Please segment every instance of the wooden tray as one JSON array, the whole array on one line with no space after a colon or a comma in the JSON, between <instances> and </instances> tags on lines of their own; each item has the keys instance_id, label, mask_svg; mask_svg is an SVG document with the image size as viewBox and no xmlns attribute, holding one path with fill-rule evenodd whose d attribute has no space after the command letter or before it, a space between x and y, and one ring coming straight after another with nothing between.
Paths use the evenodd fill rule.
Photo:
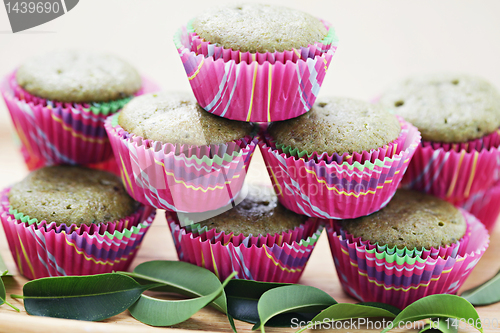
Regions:
<instances>
[{"instance_id":1,"label":"wooden tray","mask_svg":"<svg viewBox=\"0 0 500 333\"><path fill-rule=\"evenodd\" d=\"M8 297L8 301L21 309L21 313L16 312L8 306L0 306L0 332L74 332L115 332L119 333L138 332L181 332L192 331L215 332L232 332L228 322L226 316L217 311L210 308L204 308L187 321L169 328L156 328L145 325L131 317L128 311L99 323L30 316L23 310L22 301ZM345 294L342 290L337 277L328 244L327 237L323 233L299 283L314 286L327 292L339 302L355 302L355 300ZM153 225L146 235L137 257L131 267L133 267L142 262L152 260L177 260L176 254L172 239L162 211L158 211L157 217ZM0 167L0 184L2 188L14 181L20 180L23 174L27 173L15 147L12 143L6 144L7 139L4 134L0 136L0 159L2 163ZM500 243L495 242L500 238L500 228L491 235L491 245L461 290L468 289L483 282L491 277L499 270L500 262L497 258L500 248ZM19 275L12 258L3 231L0 227L0 252L10 271L15 276L4 278L8 294L22 294L22 287L28 280ZM258 150L254 155L247 179L251 183L271 185L260 153ZM500 321L500 303L494 305L477 308L481 318L496 319ZM236 321L238 332L251 332L252 325L240 321ZM292 332L296 330L289 328L267 328L265 332ZM478 332L471 327L467 327L459 332ZM365 328L359 331L377 332L380 330L369 330ZM417 330L405 330L411 332ZM393 330L397 332L402 330Z\"/></svg>"}]
</instances>

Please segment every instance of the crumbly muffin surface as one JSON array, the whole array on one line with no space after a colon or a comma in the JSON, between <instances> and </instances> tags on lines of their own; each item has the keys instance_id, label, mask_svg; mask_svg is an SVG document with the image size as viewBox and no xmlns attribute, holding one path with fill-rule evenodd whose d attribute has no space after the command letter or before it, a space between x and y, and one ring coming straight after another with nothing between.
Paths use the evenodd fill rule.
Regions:
<instances>
[{"instance_id":1,"label":"crumbly muffin surface","mask_svg":"<svg viewBox=\"0 0 500 333\"><path fill-rule=\"evenodd\" d=\"M192 96L186 94L161 92L163 93L147 94L134 98L131 102L127 103L120 113L118 120L119 125L129 132L147 139L158 141L165 143L199 145L222 144L243 138L252 133L253 126L249 123L230 120L213 115L203 110Z\"/></svg>"},{"instance_id":2,"label":"crumbly muffin surface","mask_svg":"<svg viewBox=\"0 0 500 333\"><path fill-rule=\"evenodd\" d=\"M445 246L455 243L463 237L466 231L466 222L460 211L451 204L436 197L415 191L403 190L398 190L393 198L385 208L368 216L350 220L344 220L340 223L344 229L355 237L360 237L364 240L369 240L372 244L387 245L392 249L395 245L399 248L418 249Z\"/></svg>"},{"instance_id":3,"label":"crumbly muffin surface","mask_svg":"<svg viewBox=\"0 0 500 333\"><path fill-rule=\"evenodd\" d=\"M254 236L279 233L293 229L306 221L308 217L297 214L287 209L278 202L275 194L266 188L254 188L249 192L248 196L235 207L219 215L206 220L200 223L201 228L205 226L211 229L216 228L217 232L223 231L227 234L232 232L236 235L241 234Z\"/></svg>"},{"instance_id":4,"label":"crumbly muffin surface","mask_svg":"<svg viewBox=\"0 0 500 333\"><path fill-rule=\"evenodd\" d=\"M85 103L110 101L124 98L132 95L139 90L142 84L141 78L137 71L129 64L116 56L85 51L66 50L64 51L56 51L29 59L19 67L16 73L16 80L21 87L30 93L41 98L63 102Z\"/></svg>"},{"instance_id":5,"label":"crumbly muffin surface","mask_svg":"<svg viewBox=\"0 0 500 333\"><path fill-rule=\"evenodd\" d=\"M67 225L76 224L76 225L106 222L114 221L129 216L137 209L138 205L127 193L118 177L110 173L81 167L63 166L53 166L39 169L32 172L24 179L12 187L8 195L11 207L21 213L39 221L55 222L59 225L63 223Z\"/></svg>"},{"instance_id":6,"label":"crumbly muffin surface","mask_svg":"<svg viewBox=\"0 0 500 333\"><path fill-rule=\"evenodd\" d=\"M327 30L320 20L306 13L286 7L260 4L243 4L217 7L208 10L194 19L192 23L195 32L205 40L228 49L238 50L245 52L259 53L289 50L293 48L298 49L322 40L327 34Z\"/></svg>"},{"instance_id":7,"label":"crumbly muffin surface","mask_svg":"<svg viewBox=\"0 0 500 333\"><path fill-rule=\"evenodd\" d=\"M381 107L363 101L347 98L321 98L315 103L310 111L296 118L273 123L268 130L277 143L311 153L316 151L320 153L324 152L341 154L345 152L349 153L366 151L379 148L397 139L401 131L401 127L397 118Z\"/></svg>"},{"instance_id":8,"label":"crumbly muffin surface","mask_svg":"<svg viewBox=\"0 0 500 333\"><path fill-rule=\"evenodd\" d=\"M409 78L390 87L380 99L380 103L416 126L422 134L422 139L428 141L450 143L464 142L482 137L491 133L500 127L500 92L488 82L481 78L469 75L445 73L442 74L422 75Z\"/></svg>"}]
</instances>

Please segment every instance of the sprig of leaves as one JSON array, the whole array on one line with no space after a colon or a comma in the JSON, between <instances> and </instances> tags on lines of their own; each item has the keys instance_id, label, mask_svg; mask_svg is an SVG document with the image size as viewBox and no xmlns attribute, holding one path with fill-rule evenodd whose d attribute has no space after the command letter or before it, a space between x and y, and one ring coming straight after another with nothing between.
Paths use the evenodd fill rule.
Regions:
<instances>
[{"instance_id":1,"label":"sprig of leaves","mask_svg":"<svg viewBox=\"0 0 500 333\"><path fill-rule=\"evenodd\" d=\"M169 326L185 321L202 308L209 305L222 312L227 314L231 327L236 331L232 318L252 323L254 330L259 329L264 332L264 326L278 326L291 327L292 319L313 323L327 323L354 318L386 317L395 319L383 332L398 327L398 323L435 318L441 319L435 326L427 325L422 332L435 328L445 333L452 333L456 331L448 326L450 318L458 320L465 319L482 332L481 322L475 309L466 299L453 295L431 295L414 302L402 311L389 305L379 303L339 304L330 296L322 290L310 286L281 283L271 283L242 280L231 280L235 273L222 283L212 272L194 265L177 261L150 261L137 266L133 272L123 272L102 274L89 276L73 276L46 278L27 282L23 288L23 296L11 295L15 298L22 298L27 312L33 315L84 320L103 320L129 309L133 317L144 323L155 326ZM488 298L484 294L496 292L500 284L498 275L488 282L463 294L471 299L479 299L486 303L495 301L496 297ZM190 297L184 300L160 300L142 293L147 290L176 293ZM0 305L5 303L6 293L0 278ZM297 332L301 332L309 327L304 327Z\"/></svg>"}]
</instances>

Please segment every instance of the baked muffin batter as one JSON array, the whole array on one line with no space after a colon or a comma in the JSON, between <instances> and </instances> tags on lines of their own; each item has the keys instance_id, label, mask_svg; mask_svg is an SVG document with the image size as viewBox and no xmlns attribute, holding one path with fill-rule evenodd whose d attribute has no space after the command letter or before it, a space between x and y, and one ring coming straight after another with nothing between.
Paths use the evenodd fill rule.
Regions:
<instances>
[{"instance_id":1,"label":"baked muffin batter","mask_svg":"<svg viewBox=\"0 0 500 333\"><path fill-rule=\"evenodd\" d=\"M422 139L428 141L451 143L458 143L480 138L493 132L500 127L500 94L496 88L482 78L463 74L448 74L444 73L411 77L390 87L380 99L380 104L400 115L418 128L422 135Z\"/></svg>"},{"instance_id":2,"label":"baked muffin batter","mask_svg":"<svg viewBox=\"0 0 500 333\"><path fill-rule=\"evenodd\" d=\"M273 123L268 130L277 143L311 153L315 151L319 153L338 154L368 151L379 148L397 139L401 131L401 127L398 119L383 108L360 100L334 97L320 99L315 103L310 111L305 114L293 119Z\"/></svg>"},{"instance_id":3,"label":"baked muffin batter","mask_svg":"<svg viewBox=\"0 0 500 333\"><path fill-rule=\"evenodd\" d=\"M285 7L261 4L243 4L217 7L208 10L194 19L192 25L196 33L205 40L228 49L238 50L244 52L260 53L298 49L320 41L327 35L327 30L320 20L304 12Z\"/></svg>"},{"instance_id":4,"label":"baked muffin batter","mask_svg":"<svg viewBox=\"0 0 500 333\"><path fill-rule=\"evenodd\" d=\"M12 187L8 195L11 207L21 213L39 221L56 222L58 226L63 223L67 225L76 224L76 225L109 222L129 216L136 211L138 205L127 193L118 177L108 172L73 166L53 166L41 168L32 172L24 179Z\"/></svg>"},{"instance_id":5,"label":"baked muffin batter","mask_svg":"<svg viewBox=\"0 0 500 333\"><path fill-rule=\"evenodd\" d=\"M140 89L142 82L139 74L131 65L116 56L85 51L67 50L63 51L56 51L29 59L18 68L16 75L16 80L21 87L30 93L41 98L63 102L85 103L102 102L121 99L132 95Z\"/></svg>"},{"instance_id":6,"label":"baked muffin batter","mask_svg":"<svg viewBox=\"0 0 500 333\"><path fill-rule=\"evenodd\" d=\"M405 247L409 249L435 248L452 244L461 239L466 231L466 222L460 211L451 204L436 197L419 192L406 190L398 190L393 198L386 207L371 215L351 220L345 220L341 222L342 228L355 237L360 237L364 240L369 240L372 244L387 245L390 249L395 246L401 249Z\"/></svg>"},{"instance_id":7,"label":"baked muffin batter","mask_svg":"<svg viewBox=\"0 0 500 333\"><path fill-rule=\"evenodd\" d=\"M149 139L165 143L199 145L222 144L243 138L251 134L253 126L249 123L230 120L213 115L203 110L192 96L184 94L161 92L163 93L148 94L136 97L123 108L119 115L118 124L128 132Z\"/></svg>"}]
</instances>

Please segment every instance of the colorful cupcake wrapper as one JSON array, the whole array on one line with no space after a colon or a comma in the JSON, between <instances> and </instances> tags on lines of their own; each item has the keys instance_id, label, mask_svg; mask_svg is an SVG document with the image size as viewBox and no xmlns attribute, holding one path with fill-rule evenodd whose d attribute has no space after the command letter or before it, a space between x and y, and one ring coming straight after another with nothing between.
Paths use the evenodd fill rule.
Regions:
<instances>
[{"instance_id":1,"label":"colorful cupcake wrapper","mask_svg":"<svg viewBox=\"0 0 500 333\"><path fill-rule=\"evenodd\" d=\"M301 59L315 58L327 52L331 49L337 47L338 41L335 31L328 22L321 20L327 30L327 35L323 40L299 49L295 49L279 52L279 51L260 53L242 52L238 50L226 49L222 46L206 41L197 34L192 26L192 21L188 22L186 29L189 35L189 40L190 50L198 55L202 54L205 58L210 57L214 59L222 59L226 62L233 60L237 63L244 62L250 63L256 61L260 64L267 62L273 64L277 62L285 63L288 61L296 62Z\"/></svg>"},{"instance_id":2,"label":"colorful cupcake wrapper","mask_svg":"<svg viewBox=\"0 0 500 333\"><path fill-rule=\"evenodd\" d=\"M78 227L74 225L68 226L64 224L57 226L55 222L49 224L45 221L36 222L20 213L12 214L5 208L9 206L7 195L9 188L1 193L0 219L7 238L12 255L20 273L30 279L54 276L98 274L121 270L127 270L134 258L145 234L153 222L155 215L154 209L143 206L130 216L115 222Z\"/></svg>"},{"instance_id":3,"label":"colorful cupcake wrapper","mask_svg":"<svg viewBox=\"0 0 500 333\"><path fill-rule=\"evenodd\" d=\"M446 152L450 151L454 151L459 153L464 149L467 153L471 153L476 151L480 152L484 150L498 149L500 145L500 129L498 129L492 133L481 138L461 143L442 143L427 141L422 141L421 145L424 147L431 147L436 150L441 148Z\"/></svg>"},{"instance_id":4,"label":"colorful cupcake wrapper","mask_svg":"<svg viewBox=\"0 0 500 333\"><path fill-rule=\"evenodd\" d=\"M368 250L364 245L360 246L344 238L336 233L333 228L329 227L327 233L333 258L340 281L345 291L352 296L363 302L380 302L392 305L402 309L416 300L429 295L442 293L455 294L462 285L486 250L489 244L489 236L487 231L484 227L476 218L465 211L461 210L467 222L470 232L470 238L463 255L451 256L445 259L441 258L401 257L396 254L378 253L374 249Z\"/></svg>"},{"instance_id":5,"label":"colorful cupcake wrapper","mask_svg":"<svg viewBox=\"0 0 500 333\"><path fill-rule=\"evenodd\" d=\"M42 167L51 166L45 160L38 158L35 154L30 154L26 148L21 143L20 150L21 154L29 171L33 171ZM107 160L102 162L84 165L86 167L94 169L99 170L107 171L120 176L120 170L117 164L114 156Z\"/></svg>"},{"instance_id":6,"label":"colorful cupcake wrapper","mask_svg":"<svg viewBox=\"0 0 500 333\"><path fill-rule=\"evenodd\" d=\"M15 82L15 71L3 81L0 88L18 135L23 145L27 150L29 154L37 157L50 165L59 164L82 164L97 163L107 160L112 157L112 150L103 125L107 113L112 113L118 107L122 106L123 102L106 103L107 107L93 105L61 103L44 100L31 96L20 88ZM145 92L149 89L155 89L155 85L147 80L143 80L144 86L139 93Z\"/></svg>"},{"instance_id":7,"label":"colorful cupcake wrapper","mask_svg":"<svg viewBox=\"0 0 500 333\"><path fill-rule=\"evenodd\" d=\"M436 259L439 257L445 259L459 255L463 256L465 254L465 250L470 238L470 228L468 225L465 235L458 241L452 244L436 248L432 247L429 249L423 248L419 250L418 248L410 249L406 248L400 249L396 247L391 248L386 244L371 243L369 240L362 240L361 237L355 237L341 228L340 224L333 220L330 220L330 229L333 229L337 235L351 243L355 244L359 247L364 246L366 250L373 250L378 254L382 254L382 253L391 255L394 254L401 258L420 258L424 259L429 258Z\"/></svg>"},{"instance_id":8,"label":"colorful cupcake wrapper","mask_svg":"<svg viewBox=\"0 0 500 333\"><path fill-rule=\"evenodd\" d=\"M349 219L367 215L379 210L385 206L393 196L414 153L420 142L420 134L416 128L407 122L402 130L405 136L399 153L383 159L368 157L363 163L357 162L327 163L323 160L317 161L311 159L307 160L288 155L270 147L266 142L259 142L262 154L279 200L285 207L299 214L329 219ZM378 150L377 154L386 155Z\"/></svg>"},{"instance_id":9,"label":"colorful cupcake wrapper","mask_svg":"<svg viewBox=\"0 0 500 333\"><path fill-rule=\"evenodd\" d=\"M225 144L205 146L194 146L169 144L145 139L127 132L116 123L117 116L110 116L105 124L121 173L122 180L129 194L136 200L144 204L169 211L188 212L192 213L214 210L224 206L231 202L238 194L242 188L247 169L256 146L257 139L248 137Z\"/></svg>"},{"instance_id":10,"label":"colorful cupcake wrapper","mask_svg":"<svg viewBox=\"0 0 500 333\"><path fill-rule=\"evenodd\" d=\"M224 50L222 55L217 59L213 56L205 56L192 51L191 37L186 27L182 27L174 36L174 40L196 99L205 110L219 116L235 120L251 122L267 122L283 120L293 118L305 113L310 109L316 98L332 58L336 50L336 45L332 44L330 49L311 58L270 62L262 59L272 59L274 55L270 54L259 55L255 62L241 61L237 55L237 62L231 58L233 53L241 54L237 51Z\"/></svg>"},{"instance_id":11,"label":"colorful cupcake wrapper","mask_svg":"<svg viewBox=\"0 0 500 333\"><path fill-rule=\"evenodd\" d=\"M281 153L305 159L307 161L312 159L318 162L322 160L328 163L334 162L338 164L346 162L350 164L357 162L362 164L366 161L370 161L373 163L378 159L383 161L386 157L391 158L395 155L400 153L401 151L408 132L408 123L405 122L402 117L397 116L398 119L401 126L401 133L396 139L380 148L374 149L360 153L359 152L338 154L333 152L332 156L325 152L314 152L310 153L306 151L300 151L299 149L284 145L279 143L268 135L264 135L268 146L276 149Z\"/></svg>"},{"instance_id":12,"label":"colorful cupcake wrapper","mask_svg":"<svg viewBox=\"0 0 500 333\"><path fill-rule=\"evenodd\" d=\"M475 216L479 221L483 223L486 228L489 232L493 231L500 214L500 182L496 182L493 186L485 190L479 191L465 200L454 202L455 205L462 208Z\"/></svg>"},{"instance_id":13,"label":"colorful cupcake wrapper","mask_svg":"<svg viewBox=\"0 0 500 333\"><path fill-rule=\"evenodd\" d=\"M482 139L456 145L425 142L418 147L402 182L404 187L426 192L451 202L462 201L477 193L489 189L500 177L500 158L499 133L498 131Z\"/></svg>"},{"instance_id":14,"label":"colorful cupcake wrapper","mask_svg":"<svg viewBox=\"0 0 500 333\"><path fill-rule=\"evenodd\" d=\"M195 225L188 229L181 228L175 214L167 212L166 216L178 254L179 260L191 263L210 270L222 280L228 277L234 270L238 273L235 278L269 282L297 283L300 278L319 237L323 230L323 226L318 219L310 219L295 229L281 234L271 235L248 236L218 233L214 229L208 230Z\"/></svg>"}]
</instances>

